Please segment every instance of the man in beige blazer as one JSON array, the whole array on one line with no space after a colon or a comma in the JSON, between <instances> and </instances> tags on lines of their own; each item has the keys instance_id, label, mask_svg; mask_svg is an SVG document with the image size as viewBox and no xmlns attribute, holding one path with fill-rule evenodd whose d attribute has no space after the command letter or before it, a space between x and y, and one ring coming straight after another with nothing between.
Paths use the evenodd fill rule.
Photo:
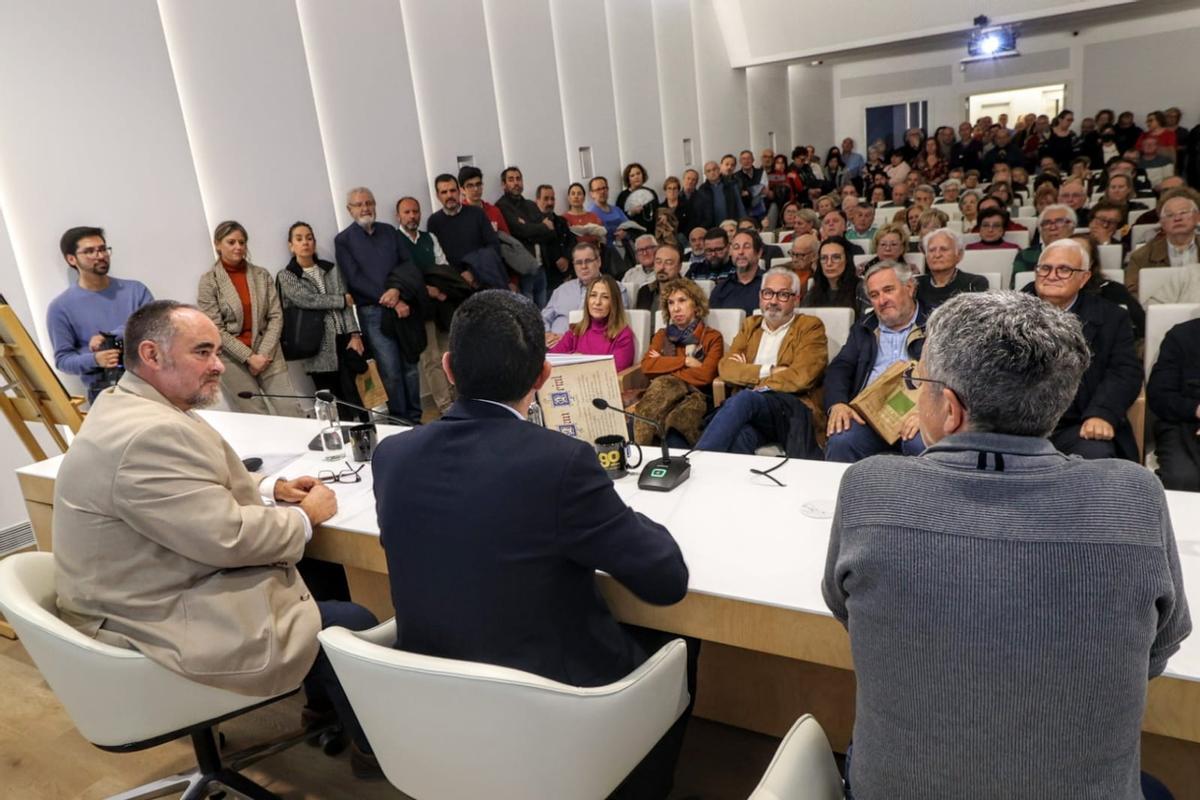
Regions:
<instances>
[{"instance_id":1,"label":"man in beige blazer","mask_svg":"<svg viewBox=\"0 0 1200 800\"><path fill-rule=\"evenodd\" d=\"M251 696L268 697L290 691L303 682L308 694L310 723L339 715L361 753L371 752L326 658L320 654L316 635L322 626L337 624L361 630L376 623L371 613L351 603L315 603L296 568L313 529L337 512L333 491L311 476L277 481L263 493L234 451L215 430L191 411L216 401L222 372L219 331L199 309L171 301L157 301L142 307L128 318L125 331L127 372L117 385L102 392L62 463L55 487L53 535L58 603L63 620L106 643L135 648L154 661L191 680Z\"/></svg>"},{"instance_id":2,"label":"man in beige blazer","mask_svg":"<svg viewBox=\"0 0 1200 800\"><path fill-rule=\"evenodd\" d=\"M1138 292L1140 270L1151 267L1169 267L1200 263L1200 237L1195 233L1200 220L1198 210L1198 196L1194 190L1186 188L1178 188L1165 193L1159 207L1161 233L1131 253L1125 272L1125 282L1128 289L1136 296Z\"/></svg>"}]
</instances>

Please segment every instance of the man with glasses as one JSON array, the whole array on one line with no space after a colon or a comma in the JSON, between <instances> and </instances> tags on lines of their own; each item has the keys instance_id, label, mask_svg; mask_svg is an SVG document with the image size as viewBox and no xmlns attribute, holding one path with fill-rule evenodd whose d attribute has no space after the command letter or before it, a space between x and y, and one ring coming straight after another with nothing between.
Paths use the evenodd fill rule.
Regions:
<instances>
[{"instance_id":1,"label":"man with glasses","mask_svg":"<svg viewBox=\"0 0 1200 800\"><path fill-rule=\"evenodd\" d=\"M1199 195L1191 189L1183 188L1164 193L1159 209L1161 234L1137 249L1130 256L1125 275L1126 285L1133 294L1137 295L1140 270L1149 267L1183 266L1200 262L1200 239L1195 230L1200 222L1196 212Z\"/></svg>"},{"instance_id":2,"label":"man with glasses","mask_svg":"<svg viewBox=\"0 0 1200 800\"><path fill-rule=\"evenodd\" d=\"M1098 245L1119 244L1120 240L1119 232L1123 224L1125 211L1120 205L1101 197L1090 210L1090 218L1088 224L1088 232L1096 241Z\"/></svg>"},{"instance_id":3,"label":"man with glasses","mask_svg":"<svg viewBox=\"0 0 1200 800\"><path fill-rule=\"evenodd\" d=\"M826 605L848 631L857 681L852 753L847 754L847 796L882 798L1094 797L1126 800L1170 797L1159 784L1139 775L1141 730L1148 680L1160 674L1192 629L1177 550L1163 490L1144 468L1115 461L1087 462L1062 457L1045 438L1069 405L1090 361L1086 323L1019 292L958 295L932 314L916 379L919 428L929 447L919 459L874 458L851 467L843 474L821 586Z\"/></svg>"},{"instance_id":4,"label":"man with glasses","mask_svg":"<svg viewBox=\"0 0 1200 800\"><path fill-rule=\"evenodd\" d=\"M797 274L803 287L807 290L808 282L813 276L815 272L819 243L816 236L810 232L793 238L792 247L789 253L791 270Z\"/></svg>"},{"instance_id":5,"label":"man with glasses","mask_svg":"<svg viewBox=\"0 0 1200 800\"><path fill-rule=\"evenodd\" d=\"M1052 204L1044 209L1039 217L1039 229L1029 247L1020 251L1015 258L1013 264L1013 285L1015 286L1018 273L1034 270L1044 247L1055 241L1070 238L1077 225L1077 217L1070 207L1063 204Z\"/></svg>"},{"instance_id":6,"label":"man with glasses","mask_svg":"<svg viewBox=\"0 0 1200 800\"><path fill-rule=\"evenodd\" d=\"M484 200L482 196L484 183L482 171L474 166L466 165L460 168L457 179L462 191L462 200L463 204L480 208L483 212L496 232L511 233L507 223L500 209Z\"/></svg>"},{"instance_id":7,"label":"man with glasses","mask_svg":"<svg viewBox=\"0 0 1200 800\"><path fill-rule=\"evenodd\" d=\"M588 290L601 273L601 258L598 245L590 242L580 242L572 249L571 258L576 278L566 281L556 289L541 312L546 331L546 339L547 347L552 347L568 329L570 312L583 309ZM625 286L621 285L622 300L625 308L629 308L629 294Z\"/></svg>"},{"instance_id":8,"label":"man with glasses","mask_svg":"<svg viewBox=\"0 0 1200 800\"><path fill-rule=\"evenodd\" d=\"M1034 290L1039 298L1079 317L1092 358L1084 373L1073 401L1060 417L1049 438L1060 452L1089 459L1118 457L1138 461L1138 449L1126 414L1142 387L1143 369L1135 348L1133 328L1127 311L1093 293L1081 291L1091 277L1090 255L1077 241L1066 237L1048 244L1041 253L1035 273Z\"/></svg>"},{"instance_id":9,"label":"man with glasses","mask_svg":"<svg viewBox=\"0 0 1200 800\"><path fill-rule=\"evenodd\" d=\"M1169 256L1181 253L1180 258L1184 272L1171 278L1147 298L1146 304L1167 303L1200 303L1200 260L1197 256L1200 251L1200 237L1194 238L1186 245L1177 249L1172 243L1172 234L1176 231L1183 231L1178 239L1183 239L1200 224L1200 216L1195 199L1181 193L1163 204L1160 214Z\"/></svg>"},{"instance_id":10,"label":"man with glasses","mask_svg":"<svg viewBox=\"0 0 1200 800\"><path fill-rule=\"evenodd\" d=\"M853 463L869 456L885 452L918 455L924 450L915 411L905 417L900 439L891 446L874 431L850 404L855 397L874 382L895 363L919 358L923 344L926 310L916 301L916 279L907 263L883 261L869 268L863 279L875 314L866 315L852 327L846 343L830 364L826 377L824 398L828 416L825 459L832 462Z\"/></svg>"},{"instance_id":11,"label":"man with glasses","mask_svg":"<svg viewBox=\"0 0 1200 800\"><path fill-rule=\"evenodd\" d=\"M750 230L743 230L734 235L730 245L731 259L735 268L734 274L723 279L716 284L710 295L710 308L742 308L749 316L760 307L760 290L762 282L762 272L760 264L764 244L756 231Z\"/></svg>"},{"instance_id":12,"label":"man with glasses","mask_svg":"<svg viewBox=\"0 0 1200 800\"><path fill-rule=\"evenodd\" d=\"M761 315L748 316L719 365L719 376L730 388L743 387L722 404L696 444L698 450L753 454L757 448L770 443L782 444L788 456L815 459L821 458L816 432L822 423L819 393L827 361L827 341L822 321L814 317L794 313L804 291L799 279L790 268L782 267L770 269L762 279L760 298Z\"/></svg>"},{"instance_id":13,"label":"man with glasses","mask_svg":"<svg viewBox=\"0 0 1200 800\"><path fill-rule=\"evenodd\" d=\"M662 309L661 290L668 282L680 276L682 256L677 245L668 243L660 245L655 249L654 260L655 280L641 287L636 295L636 308L649 311L653 314Z\"/></svg>"},{"instance_id":14,"label":"man with glasses","mask_svg":"<svg viewBox=\"0 0 1200 800\"><path fill-rule=\"evenodd\" d=\"M727 232L719 227L712 227L705 233L703 245L704 261L700 263L693 263L688 274L689 278L696 280L700 279L719 280L730 275L735 271L729 256L729 238Z\"/></svg>"},{"instance_id":15,"label":"man with glasses","mask_svg":"<svg viewBox=\"0 0 1200 800\"><path fill-rule=\"evenodd\" d=\"M1089 216L1086 204L1088 199L1086 188L1082 179L1078 178L1068 177L1062 183L1059 188L1057 197L1058 203L1068 206L1076 213L1076 226L1088 226Z\"/></svg>"},{"instance_id":16,"label":"man with glasses","mask_svg":"<svg viewBox=\"0 0 1200 800\"><path fill-rule=\"evenodd\" d=\"M621 278L621 282L629 296L636 296L641 288L655 280L655 255L658 248L657 240L650 234L643 234L634 241L634 250L637 264L626 272Z\"/></svg>"},{"instance_id":17,"label":"man with glasses","mask_svg":"<svg viewBox=\"0 0 1200 800\"><path fill-rule=\"evenodd\" d=\"M595 213L608 232L607 243L609 247L622 243L626 237L626 230L621 226L629 221L623 210L618 206L609 204L609 187L607 179L602 176L595 176L589 182L590 201L585 206L587 210Z\"/></svg>"},{"instance_id":18,"label":"man with glasses","mask_svg":"<svg viewBox=\"0 0 1200 800\"><path fill-rule=\"evenodd\" d=\"M89 403L94 401L101 390L116 383L123 372L122 351L117 344L122 338L126 319L135 311L154 299L148 289L136 280L109 277L112 248L107 245L103 228L85 226L68 229L60 238L60 250L67 264L77 272L77 283L60 294L50 303L47 313L47 325L54 351L55 366L62 373L80 375Z\"/></svg>"}]
</instances>

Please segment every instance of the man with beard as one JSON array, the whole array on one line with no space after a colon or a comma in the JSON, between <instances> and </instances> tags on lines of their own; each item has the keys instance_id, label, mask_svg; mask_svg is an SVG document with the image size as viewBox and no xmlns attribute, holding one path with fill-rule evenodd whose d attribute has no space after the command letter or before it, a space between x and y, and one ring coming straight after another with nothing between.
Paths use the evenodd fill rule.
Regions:
<instances>
[{"instance_id":1,"label":"man with beard","mask_svg":"<svg viewBox=\"0 0 1200 800\"><path fill-rule=\"evenodd\" d=\"M47 314L47 326L54 349L55 366L61 372L80 375L87 392L89 402L93 402L100 391L116 382L123 371L120 349L113 347L113 338L121 338L128 315L154 299L146 286L135 280L113 278L109 276L112 248L107 246L103 229L96 227L74 227L64 233L60 241L60 250L68 265L78 273L77 284L61 293L50 303Z\"/></svg>"},{"instance_id":2,"label":"man with beard","mask_svg":"<svg viewBox=\"0 0 1200 800\"><path fill-rule=\"evenodd\" d=\"M763 246L761 239L754 230L742 230L735 235L730 245L731 258L735 268L734 274L723 279L714 287L710 296L710 308L742 308L749 316L759 307L760 301L759 294L762 282L762 271L759 266L762 254Z\"/></svg>"},{"instance_id":3,"label":"man with beard","mask_svg":"<svg viewBox=\"0 0 1200 800\"><path fill-rule=\"evenodd\" d=\"M654 313L661 309L661 290L667 283L680 276L682 256L677 246L673 244L664 244L658 246L654 254L654 264L655 279L640 288L636 296L636 308Z\"/></svg>"}]
</instances>

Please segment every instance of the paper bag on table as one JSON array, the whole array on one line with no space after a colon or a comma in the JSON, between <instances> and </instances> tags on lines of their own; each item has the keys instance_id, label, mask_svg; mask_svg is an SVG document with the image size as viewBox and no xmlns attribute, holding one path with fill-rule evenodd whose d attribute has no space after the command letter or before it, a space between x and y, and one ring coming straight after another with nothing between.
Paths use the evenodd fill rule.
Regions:
<instances>
[{"instance_id":1,"label":"paper bag on table","mask_svg":"<svg viewBox=\"0 0 1200 800\"><path fill-rule=\"evenodd\" d=\"M374 409L382 406L386 406L389 398L379 373L374 358L366 361L368 367L367 371L355 376L355 382L360 397L361 405L369 409Z\"/></svg>"},{"instance_id":2,"label":"paper bag on table","mask_svg":"<svg viewBox=\"0 0 1200 800\"><path fill-rule=\"evenodd\" d=\"M902 421L916 405L917 392L906 388L902 374L911 366L909 361L899 361L889 367L857 396L849 404L888 445L896 444L901 435Z\"/></svg>"}]
</instances>

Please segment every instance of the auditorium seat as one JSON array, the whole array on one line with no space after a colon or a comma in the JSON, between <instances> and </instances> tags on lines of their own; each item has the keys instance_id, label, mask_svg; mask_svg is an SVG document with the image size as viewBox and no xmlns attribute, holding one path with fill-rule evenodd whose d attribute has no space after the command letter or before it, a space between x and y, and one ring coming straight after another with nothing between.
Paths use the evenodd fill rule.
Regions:
<instances>
[{"instance_id":1,"label":"auditorium seat","mask_svg":"<svg viewBox=\"0 0 1200 800\"><path fill-rule=\"evenodd\" d=\"M748 800L841 800L844 796L843 783L827 737L817 720L810 714L805 714L798 719L782 740L771 762Z\"/></svg>"},{"instance_id":2,"label":"auditorium seat","mask_svg":"<svg viewBox=\"0 0 1200 800\"><path fill-rule=\"evenodd\" d=\"M1138 300L1144 307L1149 298L1160 288L1171 280L1187 271L1188 267L1151 267L1142 269L1138 273Z\"/></svg>"}]
</instances>

